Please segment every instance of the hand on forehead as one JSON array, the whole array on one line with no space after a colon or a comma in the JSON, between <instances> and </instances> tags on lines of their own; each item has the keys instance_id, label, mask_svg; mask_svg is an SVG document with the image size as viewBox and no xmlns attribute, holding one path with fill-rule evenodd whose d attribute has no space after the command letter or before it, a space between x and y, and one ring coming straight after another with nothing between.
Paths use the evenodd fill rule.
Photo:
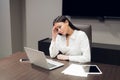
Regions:
<instances>
[{"instance_id":1,"label":"hand on forehead","mask_svg":"<svg viewBox=\"0 0 120 80\"><path fill-rule=\"evenodd\" d=\"M53 29L58 29L58 25L55 23L53 27L55 28Z\"/></svg>"},{"instance_id":2,"label":"hand on forehead","mask_svg":"<svg viewBox=\"0 0 120 80\"><path fill-rule=\"evenodd\" d=\"M58 27L63 25L63 23L61 22L57 23L55 23L54 26L55 28L59 28Z\"/></svg>"},{"instance_id":3,"label":"hand on forehead","mask_svg":"<svg viewBox=\"0 0 120 80\"><path fill-rule=\"evenodd\" d=\"M58 25L55 23L54 26L56 29Z\"/></svg>"}]
</instances>

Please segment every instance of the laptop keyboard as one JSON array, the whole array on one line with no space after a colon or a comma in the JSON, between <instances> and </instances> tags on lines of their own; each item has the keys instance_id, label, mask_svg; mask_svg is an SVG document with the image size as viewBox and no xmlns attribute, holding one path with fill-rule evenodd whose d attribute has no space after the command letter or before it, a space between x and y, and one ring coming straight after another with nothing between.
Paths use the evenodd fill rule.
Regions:
<instances>
[{"instance_id":1,"label":"laptop keyboard","mask_svg":"<svg viewBox=\"0 0 120 80\"><path fill-rule=\"evenodd\" d=\"M48 59L46 59L48 63L48 67L50 68L52 67L61 66L65 64L59 62Z\"/></svg>"},{"instance_id":2,"label":"laptop keyboard","mask_svg":"<svg viewBox=\"0 0 120 80\"><path fill-rule=\"evenodd\" d=\"M56 65L49 63L48 64L49 69L51 67L57 66Z\"/></svg>"}]
</instances>

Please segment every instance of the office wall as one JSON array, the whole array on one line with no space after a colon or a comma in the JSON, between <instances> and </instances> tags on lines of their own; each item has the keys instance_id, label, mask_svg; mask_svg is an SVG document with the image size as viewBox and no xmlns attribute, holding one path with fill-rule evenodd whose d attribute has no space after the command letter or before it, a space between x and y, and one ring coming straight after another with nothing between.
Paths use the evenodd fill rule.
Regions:
<instances>
[{"instance_id":1,"label":"office wall","mask_svg":"<svg viewBox=\"0 0 120 80\"><path fill-rule=\"evenodd\" d=\"M12 55L12 50L11 37L11 33L10 18L10 9L9 0L0 0L0 58L6 56L10 55L11 53Z\"/></svg>"},{"instance_id":2,"label":"office wall","mask_svg":"<svg viewBox=\"0 0 120 80\"><path fill-rule=\"evenodd\" d=\"M23 14L24 10L23 12L24 6L24 0L10 0L10 8L11 22L11 29L12 43L12 53L14 53L19 51L23 51L23 21L22 23L23 20L23 16L22 18Z\"/></svg>"},{"instance_id":3,"label":"office wall","mask_svg":"<svg viewBox=\"0 0 120 80\"><path fill-rule=\"evenodd\" d=\"M49 37L51 36L51 32L53 19L57 17L59 15L61 15L62 11L62 0L26 0L26 40L25 42L26 46L33 48L38 49L38 40L40 40L44 38Z\"/></svg>"},{"instance_id":4,"label":"office wall","mask_svg":"<svg viewBox=\"0 0 120 80\"><path fill-rule=\"evenodd\" d=\"M0 56L0 58L8 56L12 54L13 53L20 52L18 51L23 51L23 23L22 21L26 22L23 20L24 6L25 8L24 3L25 0L0 0L0 53L1 51Z\"/></svg>"}]
</instances>

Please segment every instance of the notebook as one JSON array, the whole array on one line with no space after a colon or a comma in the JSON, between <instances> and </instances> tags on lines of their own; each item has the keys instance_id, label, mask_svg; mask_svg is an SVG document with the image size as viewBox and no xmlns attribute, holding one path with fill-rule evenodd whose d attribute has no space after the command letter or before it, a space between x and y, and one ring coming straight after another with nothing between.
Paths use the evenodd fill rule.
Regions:
<instances>
[{"instance_id":1,"label":"notebook","mask_svg":"<svg viewBox=\"0 0 120 80\"><path fill-rule=\"evenodd\" d=\"M33 64L41 67L49 70L52 70L59 67L63 66L64 64L60 62L51 60L52 59L47 59L44 53L44 52L33 49L32 48L24 47L24 48L29 60L31 61L29 62Z\"/></svg>"}]
</instances>

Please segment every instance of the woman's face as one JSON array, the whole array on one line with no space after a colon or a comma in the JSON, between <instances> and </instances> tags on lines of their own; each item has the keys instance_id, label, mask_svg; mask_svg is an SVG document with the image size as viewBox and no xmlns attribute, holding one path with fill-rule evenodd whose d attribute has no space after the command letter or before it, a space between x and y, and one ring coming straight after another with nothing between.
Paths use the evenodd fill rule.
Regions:
<instances>
[{"instance_id":1,"label":"woman's face","mask_svg":"<svg viewBox=\"0 0 120 80\"><path fill-rule=\"evenodd\" d=\"M54 28L55 26L58 32L58 34L65 35L67 34L68 30L68 22L57 22L54 24Z\"/></svg>"}]
</instances>

